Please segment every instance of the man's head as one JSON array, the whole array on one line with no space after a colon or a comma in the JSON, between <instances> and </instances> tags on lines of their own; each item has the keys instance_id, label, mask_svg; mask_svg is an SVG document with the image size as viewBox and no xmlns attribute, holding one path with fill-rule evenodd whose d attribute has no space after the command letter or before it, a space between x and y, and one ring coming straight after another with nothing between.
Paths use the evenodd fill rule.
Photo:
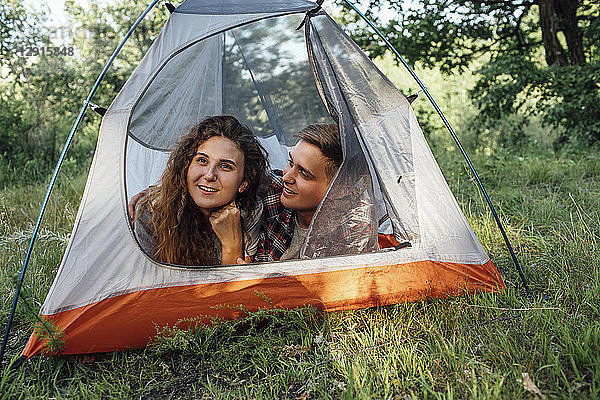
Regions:
<instances>
[{"instance_id":1,"label":"man's head","mask_svg":"<svg viewBox=\"0 0 600 400\"><path fill-rule=\"evenodd\" d=\"M290 157L288 165L284 170L283 180L284 184L284 189L281 199L283 205L297 212L298 222L301 226L307 226L326 191L329 184L342 162L343 156L337 124L314 124L306 127L298 134L300 140L290 153Z\"/></svg>"}]
</instances>

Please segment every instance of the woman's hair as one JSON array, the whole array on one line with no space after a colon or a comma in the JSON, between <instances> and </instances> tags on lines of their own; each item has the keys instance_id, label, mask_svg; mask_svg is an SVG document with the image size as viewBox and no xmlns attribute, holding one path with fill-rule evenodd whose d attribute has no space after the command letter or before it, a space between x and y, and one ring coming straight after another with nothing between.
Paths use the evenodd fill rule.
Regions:
<instances>
[{"instance_id":1,"label":"woman's hair","mask_svg":"<svg viewBox=\"0 0 600 400\"><path fill-rule=\"evenodd\" d=\"M140 200L140 215L149 207L152 216L151 225L155 251L154 258L165 263L184 265L214 265L217 260L211 227L207 217L198 208L188 192L187 181L187 171L199 146L209 138L219 136L227 138L234 142L244 155L244 176L243 181L247 181L246 190L237 194L235 200L239 210L248 213L256 206L256 194L267 168L266 152L249 129L232 116L222 115L206 118L181 137L171 154L159 185L150 189L148 196Z\"/></svg>"}]
</instances>

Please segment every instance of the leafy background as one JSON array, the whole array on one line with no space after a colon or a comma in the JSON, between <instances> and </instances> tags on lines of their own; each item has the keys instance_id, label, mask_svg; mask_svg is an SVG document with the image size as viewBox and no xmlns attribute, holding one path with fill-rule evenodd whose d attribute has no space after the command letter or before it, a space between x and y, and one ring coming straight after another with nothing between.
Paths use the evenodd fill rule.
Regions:
<instances>
[{"instance_id":1,"label":"leafy background","mask_svg":"<svg viewBox=\"0 0 600 400\"><path fill-rule=\"evenodd\" d=\"M91 356L34 358L15 371L6 364L17 358L33 328L38 310L52 282L69 237L97 139L100 117L88 111L78 132L51 199L29 269L0 378L0 398L387 398L597 398L600 391L600 274L597 261L600 257L600 204L599 19L600 5L593 1L509 0L469 1L416 0L364 2L359 7L373 18L421 77L450 120L470 154L499 211L535 297L526 297L490 213L486 210L455 145L422 94L413 105L433 151L466 217L510 289L501 295L489 294L326 314L310 309L257 311L237 321L219 321L190 330L159 326L155 343L146 349ZM75 56L24 57L21 48L59 45L56 32L48 28L44 12L27 8L21 0L0 0L0 325L5 327L14 291L13 275L21 268L31 232L51 172L77 111L110 54L145 5L121 0L110 2L66 3L69 34L63 40L74 47ZM92 101L105 107L110 103L168 17L162 5L153 10L128 43ZM325 6L405 94L417 93L419 88L363 23L341 3Z\"/></svg>"}]
</instances>

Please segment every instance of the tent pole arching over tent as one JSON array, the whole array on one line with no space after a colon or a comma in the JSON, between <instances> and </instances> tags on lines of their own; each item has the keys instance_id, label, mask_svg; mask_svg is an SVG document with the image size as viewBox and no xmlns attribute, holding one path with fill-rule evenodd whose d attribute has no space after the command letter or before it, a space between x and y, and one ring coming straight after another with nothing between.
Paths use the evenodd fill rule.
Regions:
<instances>
[{"instance_id":1,"label":"tent pole arching over tent","mask_svg":"<svg viewBox=\"0 0 600 400\"><path fill-rule=\"evenodd\" d=\"M413 70L395 48L376 26L353 4L348 0L343 1L354 10L382 39L388 47L392 51L413 77L427 97L453 138L466 161L470 169L473 174L478 186L482 193L492 213L501 233L513 260L523 284L525 290L528 296L531 296L531 292L509 240L502 223L476 171L476 170L461 143L454 130L437 104L427 89Z\"/></svg>"},{"instance_id":2,"label":"tent pole arching over tent","mask_svg":"<svg viewBox=\"0 0 600 400\"><path fill-rule=\"evenodd\" d=\"M160 0L153 0L150 4L138 18L129 30L115 50L107 62L89 93L66 140L49 184L34 228L32 234L27 252L20 275L8 320L0 352L0 363L2 362L6 349L9 334L20 292L40 226L51 194L58 175L76 131L81 122L91 100L108 70L126 42L137 27L156 4Z\"/></svg>"}]
</instances>

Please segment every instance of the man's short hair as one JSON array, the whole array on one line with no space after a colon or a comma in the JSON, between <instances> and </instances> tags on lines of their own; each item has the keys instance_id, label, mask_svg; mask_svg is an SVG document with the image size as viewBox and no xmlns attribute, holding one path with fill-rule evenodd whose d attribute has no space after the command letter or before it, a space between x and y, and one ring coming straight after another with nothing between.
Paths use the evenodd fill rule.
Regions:
<instances>
[{"instance_id":1,"label":"man's short hair","mask_svg":"<svg viewBox=\"0 0 600 400\"><path fill-rule=\"evenodd\" d=\"M319 148L323 155L327 159L327 163L325 171L328 177L331 179L341 164L343 159L343 153L337 124L311 124L302 129L298 134L298 138Z\"/></svg>"}]
</instances>

